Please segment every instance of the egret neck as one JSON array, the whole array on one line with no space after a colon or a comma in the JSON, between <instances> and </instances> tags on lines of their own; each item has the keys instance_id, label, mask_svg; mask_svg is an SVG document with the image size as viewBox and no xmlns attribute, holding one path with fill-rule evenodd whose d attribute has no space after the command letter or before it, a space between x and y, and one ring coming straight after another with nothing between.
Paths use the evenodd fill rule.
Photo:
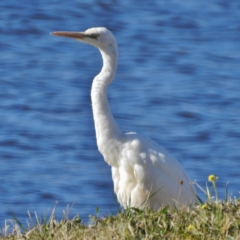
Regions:
<instances>
[{"instance_id":1,"label":"egret neck","mask_svg":"<svg viewBox=\"0 0 240 240\"><path fill-rule=\"evenodd\" d=\"M101 72L94 78L91 91L91 95L93 114L95 126L97 142L98 147L100 152L104 155L104 150L105 152L107 141L111 145L112 140L116 140L122 133L117 124L111 113L107 98L107 88L114 78L117 67L117 62L118 56L117 47L110 45L103 50L101 48L100 50L103 60L103 66Z\"/></svg>"}]
</instances>

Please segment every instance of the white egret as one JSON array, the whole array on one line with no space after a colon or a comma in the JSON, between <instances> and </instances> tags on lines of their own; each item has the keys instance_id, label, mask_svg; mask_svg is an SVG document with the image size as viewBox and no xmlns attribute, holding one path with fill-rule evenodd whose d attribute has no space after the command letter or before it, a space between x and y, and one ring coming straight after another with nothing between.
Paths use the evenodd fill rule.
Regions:
<instances>
[{"instance_id":1,"label":"white egret","mask_svg":"<svg viewBox=\"0 0 240 240\"><path fill-rule=\"evenodd\" d=\"M107 98L107 86L111 83L114 78L117 67L118 53L117 43L112 33L104 27L98 27L89 29L84 32L52 32L51 35L68 37L93 45L99 49L103 60L103 66L99 74L94 78L91 91L91 97L98 149L103 156L105 160L111 167L114 190L117 196L119 203L124 207L136 207L141 208L146 207L157 209L169 205L170 207L194 204L198 201L194 187L179 161L170 155L164 148L154 141L136 133L123 133L118 126L113 117L110 110Z\"/></svg>"}]
</instances>

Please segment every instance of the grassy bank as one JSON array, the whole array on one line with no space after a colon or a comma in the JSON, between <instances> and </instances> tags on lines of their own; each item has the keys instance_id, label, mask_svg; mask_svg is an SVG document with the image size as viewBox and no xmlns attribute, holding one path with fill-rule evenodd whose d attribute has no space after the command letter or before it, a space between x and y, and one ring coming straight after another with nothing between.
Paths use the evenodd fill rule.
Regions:
<instances>
[{"instance_id":1,"label":"grassy bank","mask_svg":"<svg viewBox=\"0 0 240 240\"><path fill-rule=\"evenodd\" d=\"M79 216L69 220L66 214L63 220L57 221L54 217L55 208L49 219L41 220L35 215L34 220L30 217L27 229L25 229L24 224L18 221L15 216L13 222L13 229L9 232L10 226L5 226L0 239L45 239L43 240L57 239L61 240L66 239L72 240L79 239L218 239L240 239L240 199L228 199L219 202L216 187L216 178L211 180L213 187L214 199L208 187L205 192L208 200L203 204L189 208L183 207L179 209L169 209L168 207L155 211L146 209L142 210L131 208L123 211L114 216L108 216L104 218L91 217L91 224L87 226L83 224Z\"/></svg>"},{"instance_id":2,"label":"grassy bank","mask_svg":"<svg viewBox=\"0 0 240 240\"><path fill-rule=\"evenodd\" d=\"M13 231L9 234L6 228L4 235L0 239L57 239L61 240L66 239L219 239L240 239L240 200L235 200L224 203L220 202L216 203L211 202L198 206L190 208L183 208L173 210L166 208L160 210L156 212L148 210L129 209L114 216L110 216L100 219L96 217L91 218L92 224L88 226L81 224L80 216L70 220L65 218L60 221L54 220L54 214L47 220L41 221L36 217L34 225L29 225L28 229L24 228L21 223L15 222Z\"/></svg>"}]
</instances>

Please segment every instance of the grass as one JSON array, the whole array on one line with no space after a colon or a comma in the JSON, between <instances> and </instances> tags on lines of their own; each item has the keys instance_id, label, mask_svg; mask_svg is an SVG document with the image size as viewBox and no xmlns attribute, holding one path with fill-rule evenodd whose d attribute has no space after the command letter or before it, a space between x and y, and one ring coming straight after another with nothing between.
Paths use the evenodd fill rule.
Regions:
<instances>
[{"instance_id":1,"label":"grass","mask_svg":"<svg viewBox=\"0 0 240 240\"><path fill-rule=\"evenodd\" d=\"M64 218L58 222L55 218L55 207L53 210L51 216L47 219L40 220L36 214L33 218L29 213L29 219L27 229L20 223L15 216L11 224L7 224L3 230L0 240L4 239L42 239L46 240L55 239L67 239L71 240L80 239L219 239L240 239L240 199L232 199L228 198L223 201L218 200L216 180L212 181L212 186L210 189L207 185L205 193L208 200L204 203L190 207L183 207L179 209L171 209L167 207L154 211L147 209L142 210L134 208L129 208L120 212L116 216L111 215L103 218L98 217L98 210L96 216L90 216L91 224L87 225L82 224L81 217L77 216L72 219L68 219L68 214L65 213ZM8 231L12 227L11 233Z\"/></svg>"}]
</instances>

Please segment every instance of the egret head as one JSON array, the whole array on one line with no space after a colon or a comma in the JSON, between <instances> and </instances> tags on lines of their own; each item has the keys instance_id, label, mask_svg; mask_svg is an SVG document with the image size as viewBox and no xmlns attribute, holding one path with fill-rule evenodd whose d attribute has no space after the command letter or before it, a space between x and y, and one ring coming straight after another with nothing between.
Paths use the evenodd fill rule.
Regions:
<instances>
[{"instance_id":1,"label":"egret head","mask_svg":"<svg viewBox=\"0 0 240 240\"><path fill-rule=\"evenodd\" d=\"M117 44L115 38L111 32L107 29L103 27L98 27L96 28L92 28L88 29L84 32L53 32L50 34L57 36L61 36L73 38L81 42L87 43L92 45L100 49L101 50L105 51L110 48L111 49L117 49Z\"/></svg>"}]
</instances>

